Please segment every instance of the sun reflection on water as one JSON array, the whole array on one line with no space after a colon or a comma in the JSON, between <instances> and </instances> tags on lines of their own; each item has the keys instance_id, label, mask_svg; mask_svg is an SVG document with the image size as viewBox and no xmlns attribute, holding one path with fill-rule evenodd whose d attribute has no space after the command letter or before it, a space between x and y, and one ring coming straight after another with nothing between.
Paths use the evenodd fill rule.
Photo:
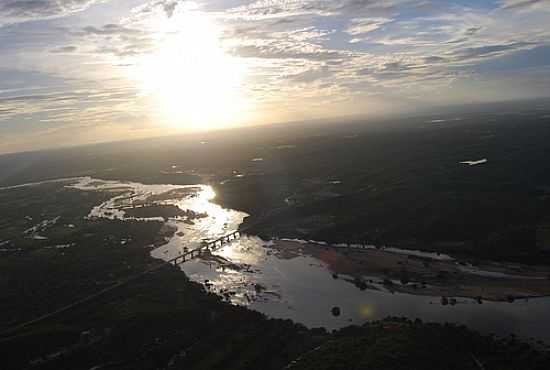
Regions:
<instances>
[{"instance_id":1,"label":"sun reflection on water","mask_svg":"<svg viewBox=\"0 0 550 370\"><path fill-rule=\"evenodd\" d=\"M201 189L189 204L188 198L181 200L177 205L182 209L190 209L196 212L207 214L206 218L199 220L200 225L209 236L222 236L223 231L228 229L235 221L231 218L235 216L234 212L225 209L219 205L211 202L216 196L216 194L212 187L206 185L201 187Z\"/></svg>"}]
</instances>

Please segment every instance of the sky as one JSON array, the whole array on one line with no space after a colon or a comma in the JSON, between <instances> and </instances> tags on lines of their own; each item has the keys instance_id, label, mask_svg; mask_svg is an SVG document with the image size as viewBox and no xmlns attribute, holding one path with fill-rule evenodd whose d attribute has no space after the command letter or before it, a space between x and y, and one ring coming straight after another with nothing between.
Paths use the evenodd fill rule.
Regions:
<instances>
[{"instance_id":1,"label":"sky","mask_svg":"<svg viewBox=\"0 0 550 370\"><path fill-rule=\"evenodd\" d=\"M489 102L550 96L550 0L435 1L425 0L204 0L0 0L0 154L56 147L269 123L357 115L374 116L447 105Z\"/></svg>"}]
</instances>

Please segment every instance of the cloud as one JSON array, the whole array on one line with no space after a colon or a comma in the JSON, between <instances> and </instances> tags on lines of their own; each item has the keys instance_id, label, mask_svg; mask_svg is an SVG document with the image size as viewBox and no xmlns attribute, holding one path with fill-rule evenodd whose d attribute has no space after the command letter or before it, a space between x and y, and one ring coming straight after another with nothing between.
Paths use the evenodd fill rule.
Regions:
<instances>
[{"instance_id":1,"label":"cloud","mask_svg":"<svg viewBox=\"0 0 550 370\"><path fill-rule=\"evenodd\" d=\"M50 53L55 53L53 54L60 53L58 54L73 53L75 52L79 49L75 46L71 45L67 46L64 46L60 47L50 50Z\"/></svg>"},{"instance_id":2,"label":"cloud","mask_svg":"<svg viewBox=\"0 0 550 370\"><path fill-rule=\"evenodd\" d=\"M358 35L363 35L370 32L374 31L380 28L384 25L392 21L391 19L385 18L357 18L351 20L350 25L343 31L353 36Z\"/></svg>"},{"instance_id":3,"label":"cloud","mask_svg":"<svg viewBox=\"0 0 550 370\"><path fill-rule=\"evenodd\" d=\"M281 59L301 59L315 61L324 61L338 59L345 57L350 54L344 52L333 50L328 50L312 44L292 45L294 44L280 44L275 42L264 45L244 45L238 46L232 49L232 53L240 57L247 58Z\"/></svg>"},{"instance_id":4,"label":"cloud","mask_svg":"<svg viewBox=\"0 0 550 370\"><path fill-rule=\"evenodd\" d=\"M531 73L524 72L534 58L549 58L526 50L549 47L550 33L545 10L550 9L550 0L498 0L491 2L454 2L427 0L250 0L185 2L180 0L0 0L0 26L27 20L57 18L83 11L95 3L111 3L91 11L70 19L2 27L0 31L0 70L0 106L2 128L36 122L67 127L68 132L79 125L122 125L144 117L153 122L161 109L151 96L149 101L140 81L141 64L160 55L183 35L190 35L196 43L181 43L182 54L194 52L188 49L205 45L201 36L212 37L214 46L229 55L227 60L243 66L242 93L250 102L250 113L259 119L292 119L295 112L309 115L317 106L319 116L349 111L333 104L346 104L359 112L370 110L368 99L375 96L389 103L414 98L417 102L437 100L455 103L465 99L499 98L512 90L518 96L549 95L548 70L536 65ZM506 66L506 73L491 76L493 65ZM194 30L203 23L208 25L205 33ZM18 73L7 71L14 66L22 70ZM150 78L156 75L153 67ZM199 68L200 73L210 73Z\"/></svg>"},{"instance_id":5,"label":"cloud","mask_svg":"<svg viewBox=\"0 0 550 370\"><path fill-rule=\"evenodd\" d=\"M118 24L106 24L100 27L92 26L87 26L73 33L75 35L86 39L90 50L95 54L109 54L121 57L134 56L143 54L149 52L153 49L154 42L151 34L143 30Z\"/></svg>"},{"instance_id":6,"label":"cloud","mask_svg":"<svg viewBox=\"0 0 550 370\"><path fill-rule=\"evenodd\" d=\"M449 60L445 58L440 56L428 56L423 58L423 62L426 64L434 64L443 63Z\"/></svg>"},{"instance_id":7,"label":"cloud","mask_svg":"<svg viewBox=\"0 0 550 370\"><path fill-rule=\"evenodd\" d=\"M83 28L82 31L83 34L106 35L124 35L137 34L141 31L115 24L107 24L100 27L88 26Z\"/></svg>"},{"instance_id":8,"label":"cloud","mask_svg":"<svg viewBox=\"0 0 550 370\"><path fill-rule=\"evenodd\" d=\"M155 12L159 10L163 11L168 18L171 18L174 14L179 4L184 2L181 0L153 0L136 8L135 12L139 14L147 14Z\"/></svg>"},{"instance_id":9,"label":"cloud","mask_svg":"<svg viewBox=\"0 0 550 370\"><path fill-rule=\"evenodd\" d=\"M225 32L224 39L232 45L230 52L234 55L245 58L282 59L298 59L314 61L323 61L334 60L347 57L350 54L344 51L327 49L321 44L329 39L334 30L323 30L310 26L296 29L282 30L274 30L269 26L274 24L266 21L252 21L249 26L239 26Z\"/></svg>"},{"instance_id":10,"label":"cloud","mask_svg":"<svg viewBox=\"0 0 550 370\"><path fill-rule=\"evenodd\" d=\"M172 17L176 8L179 3L179 1L165 1L163 5L163 8L167 16L170 18Z\"/></svg>"},{"instance_id":11,"label":"cloud","mask_svg":"<svg viewBox=\"0 0 550 370\"><path fill-rule=\"evenodd\" d=\"M476 26L474 27L470 27L465 30L464 34L468 36L472 36L476 34L481 30L484 28L480 26Z\"/></svg>"},{"instance_id":12,"label":"cloud","mask_svg":"<svg viewBox=\"0 0 550 370\"><path fill-rule=\"evenodd\" d=\"M70 106L78 102L78 95L73 94L54 93L56 94L27 95L13 96L0 98L0 104L3 108L2 112L0 112L0 122L18 115L30 114L44 112L52 112L55 110Z\"/></svg>"},{"instance_id":13,"label":"cloud","mask_svg":"<svg viewBox=\"0 0 550 370\"><path fill-rule=\"evenodd\" d=\"M360 94L390 93L394 95L416 94L448 88L459 80L468 80L478 63L504 57L518 51L533 48L544 43L545 28L535 23L521 27L510 13L503 15L497 9L493 12L480 8L423 1L345 1L336 2L303 0L297 1L256 1L244 6L229 9L222 17L226 23L237 25L224 34L232 44L233 55L254 59L256 71L269 66L270 73L257 78L263 87L261 91L287 92L297 96L311 95L305 90L326 86L338 87L342 100ZM319 31L319 24L334 25L336 32L328 32L317 38L308 35ZM310 25L302 40L293 38L292 29L305 24ZM339 30L353 37L348 43L364 42L347 48L337 36ZM398 87L399 93L391 92ZM338 65L332 69L331 63Z\"/></svg>"},{"instance_id":14,"label":"cloud","mask_svg":"<svg viewBox=\"0 0 550 370\"><path fill-rule=\"evenodd\" d=\"M249 4L228 10L228 12L234 16L251 19L274 18L311 14L309 15L314 15L327 16L341 14L353 14L357 16L365 15L372 16L388 16L395 13L398 9L399 5L410 3L420 3L420 1L404 0L389 0L385 1L373 0L345 0L341 1L319 0L258 0Z\"/></svg>"},{"instance_id":15,"label":"cloud","mask_svg":"<svg viewBox=\"0 0 550 370\"><path fill-rule=\"evenodd\" d=\"M455 61L466 61L474 59L478 59L483 58L500 56L507 53L516 51L530 47L534 47L535 45L531 43L525 42L515 42L517 43L500 44L488 45L476 47L472 47L461 49L448 53L449 56Z\"/></svg>"},{"instance_id":16,"label":"cloud","mask_svg":"<svg viewBox=\"0 0 550 370\"><path fill-rule=\"evenodd\" d=\"M383 69L384 72L388 72L392 73L399 72L407 71L418 67L413 64L406 64L402 62L391 62L389 63L385 63Z\"/></svg>"},{"instance_id":17,"label":"cloud","mask_svg":"<svg viewBox=\"0 0 550 370\"><path fill-rule=\"evenodd\" d=\"M284 77L294 82L303 83L309 83L317 81L326 78L330 76L330 71L328 65L324 65L317 68L308 69L305 71Z\"/></svg>"},{"instance_id":18,"label":"cloud","mask_svg":"<svg viewBox=\"0 0 550 370\"><path fill-rule=\"evenodd\" d=\"M545 8L550 10L550 0L503 0L501 3L501 7L504 9L517 9L538 8Z\"/></svg>"},{"instance_id":19,"label":"cloud","mask_svg":"<svg viewBox=\"0 0 550 370\"><path fill-rule=\"evenodd\" d=\"M80 89L74 86L76 92L61 92L27 95L17 95L5 97L0 97L0 123L11 119L39 115L41 122L63 122L71 125L77 122L81 124L92 124L106 117L124 113L136 98L138 91L134 88L110 85L112 86L100 86L96 89L90 86Z\"/></svg>"},{"instance_id":20,"label":"cloud","mask_svg":"<svg viewBox=\"0 0 550 370\"><path fill-rule=\"evenodd\" d=\"M0 25L35 20L56 18L66 16L70 14L82 11L86 9L101 0L3 0L0 3Z\"/></svg>"}]
</instances>

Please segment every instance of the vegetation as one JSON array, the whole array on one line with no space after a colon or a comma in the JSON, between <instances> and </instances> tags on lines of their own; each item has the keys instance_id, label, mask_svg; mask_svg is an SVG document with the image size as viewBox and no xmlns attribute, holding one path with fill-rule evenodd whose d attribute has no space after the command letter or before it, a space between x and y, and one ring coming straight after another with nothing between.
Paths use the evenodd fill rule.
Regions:
<instances>
[{"instance_id":1,"label":"vegetation","mask_svg":"<svg viewBox=\"0 0 550 370\"><path fill-rule=\"evenodd\" d=\"M201 284L190 282L180 270L149 257L150 248L164 238L160 222L122 222L103 219L93 220L85 218L91 206L104 199L105 194L81 192L65 188L60 183L0 191L0 200L3 206L0 221L2 238L9 236L11 243L0 256L0 286L1 292L0 345L3 351L0 368L5 369L159 369L281 369L288 365L299 368L339 369L398 368L472 368L472 354L490 369L547 369L550 362L545 354L517 341L500 341L479 335L462 328L405 322L372 323L361 328L350 328L331 334L321 329L311 330L287 320L269 319L259 313L223 302L219 297L206 291ZM27 325L22 325L133 276L138 278L61 313ZM57 218L57 222L39 230L44 239L31 239L24 231L42 221ZM139 274L154 267L160 267L151 273Z\"/></svg>"},{"instance_id":2,"label":"vegetation","mask_svg":"<svg viewBox=\"0 0 550 370\"><path fill-rule=\"evenodd\" d=\"M26 153L0 157L0 184L8 185L53 178L92 175L99 178L133 180L148 183L213 184L220 204L251 213L250 224L261 216L264 220L251 231L266 237L275 236L343 242L364 242L438 251L476 258L542 263L549 262L550 179L548 141L550 126L530 116L516 116L491 123L489 114L477 114L436 126L421 118L397 125L387 122L365 126L362 122L345 125L298 125L213 133L206 135L101 145L41 153ZM143 369L166 368L205 369L280 369L290 364L293 369L549 369L548 355L513 338L502 340L482 336L463 328L394 320L348 328L331 334L282 320L272 320L245 308L229 305L186 278L176 267L166 265L148 274L139 274L162 264L149 256L149 249L165 240L160 223L85 219L89 209L111 195L70 190L55 182L42 185L0 190L0 311L0 346L3 352L0 369L79 369ZM25 326L20 325L134 276L141 277L53 317ZM460 161L488 158L488 162L478 166L459 165Z\"/></svg>"},{"instance_id":3,"label":"vegetation","mask_svg":"<svg viewBox=\"0 0 550 370\"><path fill-rule=\"evenodd\" d=\"M211 183L218 194L216 201L227 207L246 211L255 216L279 210L253 231L261 235L322 240L333 242L363 242L450 253L464 257L535 263L550 261L550 155L547 144L550 126L536 115L521 114L502 116L496 111L472 113L457 112L441 115L442 123L431 123L429 117L412 118L405 121L367 122L360 121L327 125L319 124L299 124L225 131L174 138L153 139L54 151L43 154L30 153L0 157L0 184L8 185L48 178L89 175L107 179L126 179L149 183L169 183L184 184ZM471 166L459 162L487 158L487 163ZM506 111L526 109L506 105Z\"/></svg>"},{"instance_id":4,"label":"vegetation","mask_svg":"<svg viewBox=\"0 0 550 370\"><path fill-rule=\"evenodd\" d=\"M47 185L0 192L3 209L1 216L2 225L20 225L9 229L13 244L0 257L0 281L1 299L0 344L3 354L0 364L2 369L20 369L28 367L44 369L88 369L94 366L110 369L144 369L165 368L169 365L197 369L279 369L324 338L325 332L314 333L289 321L269 320L259 313L224 303L215 295L206 292L200 284L193 283L177 268L153 259L149 256L150 247L161 238L161 222L126 222L106 220L84 220L91 204L103 198L102 193L82 193L58 186ZM62 313L31 325L20 327L23 323L54 311L155 266L163 267ZM45 240L25 239L23 232L28 225L23 220L31 223L60 214L59 223L44 231ZM34 214L33 222L23 217L33 209L48 210ZM59 248L55 247L70 240L72 244ZM76 194L80 194L82 202L77 202ZM30 197L23 203L24 193ZM21 213L18 204L25 204ZM9 235L1 228L0 235ZM71 222L72 227L66 226L65 222Z\"/></svg>"},{"instance_id":5,"label":"vegetation","mask_svg":"<svg viewBox=\"0 0 550 370\"><path fill-rule=\"evenodd\" d=\"M547 369L550 359L548 353L537 351L513 337L496 340L492 337L482 336L465 328L452 325L429 324L403 319L390 318L379 322L369 323L361 327L348 327L335 333L318 348L304 355L292 365L290 369L309 370L359 370L368 369L387 370L444 369L470 370L491 369L507 370L518 369Z\"/></svg>"}]
</instances>

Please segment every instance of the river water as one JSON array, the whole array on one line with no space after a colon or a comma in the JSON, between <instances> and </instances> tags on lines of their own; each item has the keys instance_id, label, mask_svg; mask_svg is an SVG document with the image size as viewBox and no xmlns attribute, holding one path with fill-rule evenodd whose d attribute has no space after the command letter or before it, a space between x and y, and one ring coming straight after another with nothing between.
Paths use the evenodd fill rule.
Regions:
<instances>
[{"instance_id":1,"label":"river water","mask_svg":"<svg viewBox=\"0 0 550 370\"><path fill-rule=\"evenodd\" d=\"M275 241L264 241L256 237L244 237L213 252L213 256L189 261L181 265L181 269L193 280L205 284L205 289L215 292L228 301L259 311L270 317L290 319L310 327L322 327L333 329L391 316L396 316L442 323L447 322L463 324L487 334L492 333L504 336L512 333L525 338L541 339L550 344L550 298L540 298L525 300L517 300L513 303L487 302L480 304L470 299L458 298L456 305L441 305L440 297L395 293L386 290L381 285L374 289L361 290L341 276L335 279L325 263L311 256L298 254L290 255L281 252L280 248L274 248ZM152 200L148 204L163 205L175 205L183 210L191 210L197 213L207 213L206 217L190 220L181 217L168 219L154 218L140 220L161 220L175 232L165 243L151 252L152 257L168 260L188 249L196 247L204 240L212 240L237 229L247 214L238 211L225 209L213 203L214 193L209 186L145 185L139 183L97 180L85 177L68 186L85 191L113 191L113 198L93 208L88 217L99 217L128 219L123 208L129 204L128 194L132 195L131 202ZM336 306L341 310L336 317L331 310Z\"/></svg>"}]
</instances>

